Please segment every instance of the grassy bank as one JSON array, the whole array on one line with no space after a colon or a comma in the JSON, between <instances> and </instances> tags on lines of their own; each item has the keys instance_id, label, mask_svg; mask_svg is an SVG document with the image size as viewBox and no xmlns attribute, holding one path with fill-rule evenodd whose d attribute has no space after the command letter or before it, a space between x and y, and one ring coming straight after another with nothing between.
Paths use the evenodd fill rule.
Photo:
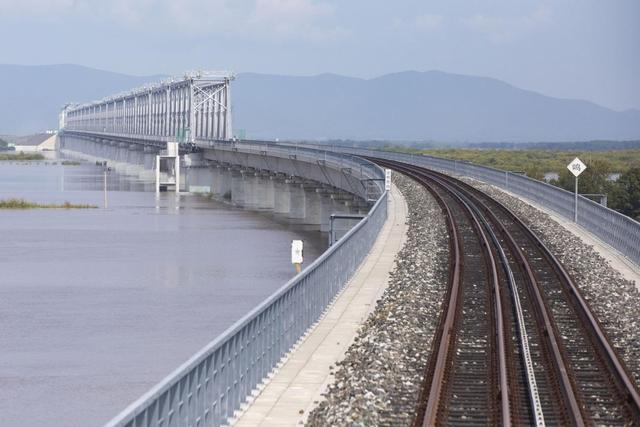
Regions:
<instances>
[{"instance_id":1,"label":"grassy bank","mask_svg":"<svg viewBox=\"0 0 640 427\"><path fill-rule=\"evenodd\" d=\"M87 209L98 208L94 205L84 204L73 204L69 202L65 202L62 204L43 204L31 202L27 201L23 199L12 198L10 199L6 199L0 200L0 209L40 209L44 208L59 209Z\"/></svg>"},{"instance_id":2,"label":"grassy bank","mask_svg":"<svg viewBox=\"0 0 640 427\"><path fill-rule=\"evenodd\" d=\"M42 154L38 153L26 153L21 152L17 153L0 153L0 161L17 161L38 160L43 160L46 158Z\"/></svg>"}]
</instances>

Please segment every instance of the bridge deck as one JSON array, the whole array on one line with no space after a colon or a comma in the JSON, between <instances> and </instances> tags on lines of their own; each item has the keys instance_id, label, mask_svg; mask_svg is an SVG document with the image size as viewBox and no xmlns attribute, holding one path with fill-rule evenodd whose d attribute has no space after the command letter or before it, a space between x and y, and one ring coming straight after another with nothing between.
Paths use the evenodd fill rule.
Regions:
<instances>
[{"instance_id":1,"label":"bridge deck","mask_svg":"<svg viewBox=\"0 0 640 427\"><path fill-rule=\"evenodd\" d=\"M321 394L332 379L329 367L342 359L345 352L355 337L360 326L366 319L387 285L390 273L393 269L395 256L406 240L406 219L408 210L404 197L394 185L390 193L388 219L370 253L354 276L323 318L304 339L277 371L270 377L245 411L231 423L236 426L295 425L302 421L314 406L314 401L321 400Z\"/></svg>"}]
</instances>

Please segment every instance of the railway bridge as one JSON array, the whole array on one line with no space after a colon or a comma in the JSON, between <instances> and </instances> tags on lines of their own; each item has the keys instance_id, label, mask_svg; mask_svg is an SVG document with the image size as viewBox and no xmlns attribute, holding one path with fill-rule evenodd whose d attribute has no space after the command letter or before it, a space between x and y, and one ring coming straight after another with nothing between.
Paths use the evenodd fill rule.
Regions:
<instances>
[{"instance_id":1,"label":"railway bridge","mask_svg":"<svg viewBox=\"0 0 640 427\"><path fill-rule=\"evenodd\" d=\"M571 221L636 267L640 262L640 224L581 196L575 205L572 194L518 174L433 157L353 148L237 140L232 135L230 73L194 73L91 103L65 106L60 117L60 148L70 154L110 162L117 168L156 179L158 189L209 193L246 208L269 210L327 232L335 215L362 219L332 244L325 254L112 420L112 426L215 425L253 420L269 425L269 414L255 414L237 420L249 397L260 408L260 394L254 393L286 358L296 359L290 350L314 333L347 291L344 287L362 273L383 234L388 237L389 220L398 202L382 167L395 170L423 186L439 206L448 228L449 275L441 312L412 419L418 424L517 424L630 425L640 423L640 400L634 370L612 342L607 331L567 269L538 236L507 207L460 178L487 183L547 209L555 216ZM277 402L284 403L285 390L267 405L273 416Z\"/></svg>"}]
</instances>

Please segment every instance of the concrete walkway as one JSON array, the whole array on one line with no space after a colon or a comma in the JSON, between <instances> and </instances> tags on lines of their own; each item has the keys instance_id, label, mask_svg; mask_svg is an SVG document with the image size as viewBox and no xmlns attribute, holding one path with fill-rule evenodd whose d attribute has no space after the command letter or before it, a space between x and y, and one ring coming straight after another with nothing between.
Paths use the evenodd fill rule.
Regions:
<instances>
[{"instance_id":1,"label":"concrete walkway","mask_svg":"<svg viewBox=\"0 0 640 427\"><path fill-rule=\"evenodd\" d=\"M333 379L328 368L343 358L345 352L353 341L359 328L373 309L376 301L387 287L389 275L394 266L394 259L406 240L406 220L408 211L406 203L398 189L393 185L389 198L388 219L370 253L327 313L294 351L257 394L246 410L230 423L236 426L293 426L302 423L321 398L321 394Z\"/></svg>"}]
</instances>

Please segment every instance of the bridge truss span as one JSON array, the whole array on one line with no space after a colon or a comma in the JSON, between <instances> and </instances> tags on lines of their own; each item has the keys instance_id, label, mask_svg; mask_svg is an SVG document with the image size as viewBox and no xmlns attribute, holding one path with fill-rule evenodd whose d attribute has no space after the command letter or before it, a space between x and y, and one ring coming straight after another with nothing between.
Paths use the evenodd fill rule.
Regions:
<instances>
[{"instance_id":1,"label":"bridge truss span","mask_svg":"<svg viewBox=\"0 0 640 427\"><path fill-rule=\"evenodd\" d=\"M62 110L60 118L60 128L69 131L77 131L139 139L150 139L162 141L193 142L197 140L228 140L232 138L232 125L230 83L234 78L234 74L226 73L201 72L187 75L179 79L172 79L85 104L69 104Z\"/></svg>"}]
</instances>

